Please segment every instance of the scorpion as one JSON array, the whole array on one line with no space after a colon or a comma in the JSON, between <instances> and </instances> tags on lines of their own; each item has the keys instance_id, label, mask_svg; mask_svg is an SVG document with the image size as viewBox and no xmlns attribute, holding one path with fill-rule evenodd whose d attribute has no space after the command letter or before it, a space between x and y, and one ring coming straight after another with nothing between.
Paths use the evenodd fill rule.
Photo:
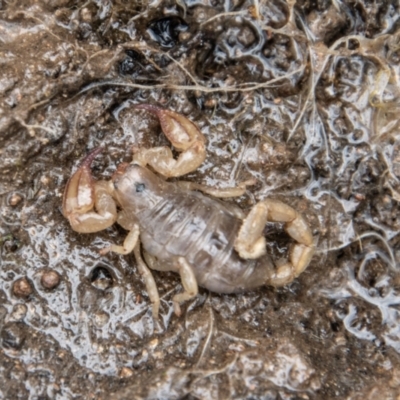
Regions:
<instances>
[{"instance_id":1,"label":"scorpion","mask_svg":"<svg viewBox=\"0 0 400 400\"><path fill-rule=\"evenodd\" d=\"M172 271L180 274L183 292L173 296L173 308L176 315L181 315L180 304L197 296L199 286L217 293L238 293L266 285L278 287L290 283L304 271L311 261L315 248L311 230L305 219L292 207L278 200L266 199L255 204L247 215L238 207L216 198L240 196L245 193L248 181L231 188L220 189L188 181L167 182L168 178L178 177L196 170L206 158L206 139L194 123L179 113L149 104L141 104L133 107L156 115L166 137L180 155L175 159L170 147L141 148L135 150L132 163L120 163L110 181L95 181L91 173L91 165L94 159L103 149L97 148L86 157L67 183L63 198L63 214L68 220L73 230L80 233L92 233L108 228L116 222L129 232L122 245L113 244L99 251L103 255L111 251L124 255L134 252L138 270L143 279L152 307L153 318L158 318L160 302L158 291L151 270ZM266 222L283 223L284 230L294 241L287 257L273 262L266 252L266 239L263 233Z\"/></svg>"}]
</instances>

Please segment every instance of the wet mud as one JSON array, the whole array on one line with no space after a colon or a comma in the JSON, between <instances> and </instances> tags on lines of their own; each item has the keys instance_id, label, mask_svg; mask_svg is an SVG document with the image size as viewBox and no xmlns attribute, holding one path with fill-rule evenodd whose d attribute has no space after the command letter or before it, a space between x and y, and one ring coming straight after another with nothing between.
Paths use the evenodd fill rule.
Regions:
<instances>
[{"instance_id":1,"label":"wet mud","mask_svg":"<svg viewBox=\"0 0 400 400\"><path fill-rule=\"evenodd\" d=\"M392 1L245 1L193 0L125 2L97 1L79 2L70 0L0 1L0 382L0 399L394 399L400 394L400 272L400 181L399 94L400 58L399 5ZM88 152L101 144L106 149L92 164L96 179L109 179L119 163L130 161L133 147L148 147L168 144L154 117L131 107L145 102L175 110L196 123L207 138L207 159L199 169L184 179L219 187L229 187L251 178L257 181L241 198L229 200L247 211L257 201L268 197L282 200L301 212L311 225L318 250L307 270L294 282L282 288L265 287L239 295L220 295L201 289L198 297L184 305L181 318L173 314L172 296L183 289L177 274L153 272L162 299L159 322L152 320L151 305L132 256L99 255L99 250L111 243L121 243L127 234L118 225L96 234L81 235L73 231L61 213L62 194L68 178ZM290 242L279 226L267 225L268 252L276 259L287 253Z\"/></svg>"}]
</instances>

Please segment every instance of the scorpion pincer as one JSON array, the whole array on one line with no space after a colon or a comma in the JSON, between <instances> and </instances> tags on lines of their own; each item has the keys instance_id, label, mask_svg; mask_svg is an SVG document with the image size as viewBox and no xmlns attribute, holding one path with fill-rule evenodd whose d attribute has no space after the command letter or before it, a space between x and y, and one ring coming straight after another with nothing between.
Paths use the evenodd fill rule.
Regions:
<instances>
[{"instance_id":1,"label":"scorpion pincer","mask_svg":"<svg viewBox=\"0 0 400 400\"><path fill-rule=\"evenodd\" d=\"M136 105L136 109L153 113L159 119L162 130L179 154L175 160L169 147L142 148L134 154L132 163L119 165L111 181L93 181L90 166L93 160L103 149L99 148L90 153L68 181L63 198L63 213L75 231L83 233L96 232L107 228L116 222L129 232L122 245L112 245L100 251L101 255L111 251L124 255L133 252L137 262L137 267L144 280L151 303L154 319L158 316L160 302L157 288L150 270L174 271L180 274L184 291L173 297L174 310L177 315L181 314L180 303L197 296L199 286L218 293L234 293L252 289L264 285L281 286L293 281L309 264L315 249L311 231L305 219L294 209L278 200L266 199L256 204L246 216L240 209L211 197L230 197L243 195L248 182L230 189L218 189L191 182L168 182L166 178L177 177L193 171L205 160L205 138L196 125L178 113L151 105ZM262 233L268 221L284 223L284 229L295 242L291 248L288 259L280 259L274 263L266 253L266 239Z\"/></svg>"}]
</instances>

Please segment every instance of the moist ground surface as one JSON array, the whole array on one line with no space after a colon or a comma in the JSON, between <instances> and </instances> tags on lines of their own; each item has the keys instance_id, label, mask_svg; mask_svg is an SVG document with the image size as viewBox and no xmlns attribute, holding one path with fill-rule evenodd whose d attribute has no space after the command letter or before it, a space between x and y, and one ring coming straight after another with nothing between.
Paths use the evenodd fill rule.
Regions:
<instances>
[{"instance_id":1,"label":"moist ground surface","mask_svg":"<svg viewBox=\"0 0 400 400\"><path fill-rule=\"evenodd\" d=\"M394 1L224 1L203 0L137 2L121 1L0 1L0 382L0 399L20 399L395 399L400 392L399 270L400 188L399 90L400 58L399 7ZM111 242L121 243L127 233L117 226L98 233L85 235L74 232L60 212L65 183L88 151L101 145L106 149L92 164L96 179L109 179L119 163L131 160L132 148L168 145L155 117L131 107L145 102L175 110L196 123L207 138L207 160L185 180L226 188L253 177L258 182L241 197L230 201L245 210L266 197L282 200L303 214L312 228L318 250L307 270L291 284L279 289L267 287L239 295L218 295L201 289L198 298L185 304L180 319L173 314L171 298L182 289L177 274L153 272L162 299L160 321L153 322L149 300L132 256L101 255L97 252ZM276 259L286 255L290 241L279 226L267 225L268 252Z\"/></svg>"}]
</instances>

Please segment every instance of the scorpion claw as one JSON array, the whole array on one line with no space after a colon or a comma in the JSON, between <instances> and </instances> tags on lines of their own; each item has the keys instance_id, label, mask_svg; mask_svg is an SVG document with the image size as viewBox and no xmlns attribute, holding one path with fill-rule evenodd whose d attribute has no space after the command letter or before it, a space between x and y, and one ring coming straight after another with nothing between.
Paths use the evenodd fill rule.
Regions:
<instances>
[{"instance_id":1,"label":"scorpion claw","mask_svg":"<svg viewBox=\"0 0 400 400\"><path fill-rule=\"evenodd\" d=\"M134 108L141 110L145 110L152 113L158 117L162 129L164 133L170 141L173 146L179 151L183 151L192 145L198 142L205 142L204 136L193 122L182 115L176 112L158 107L149 104L135 105Z\"/></svg>"},{"instance_id":2,"label":"scorpion claw","mask_svg":"<svg viewBox=\"0 0 400 400\"><path fill-rule=\"evenodd\" d=\"M91 173L90 166L95 157L104 149L100 147L92 151L82 162L80 167L72 176L67 183L64 194L62 211L64 216L68 219L73 229L78 232L83 233L97 232L110 226L115 222L117 215L116 206L109 192L109 184L103 181L95 182Z\"/></svg>"},{"instance_id":3,"label":"scorpion claw","mask_svg":"<svg viewBox=\"0 0 400 400\"><path fill-rule=\"evenodd\" d=\"M144 110L150 112L158 117L162 129L165 135L177 151L181 152L177 160L174 159L171 151L168 147L161 147L150 149L142 149L135 152L133 162L144 166L148 164L159 173L167 177L175 177L183 175L193 171L198 168L205 159L206 155L205 145L206 139L195 124L181 114L148 104L143 104L133 107L139 110Z\"/></svg>"},{"instance_id":4,"label":"scorpion claw","mask_svg":"<svg viewBox=\"0 0 400 400\"><path fill-rule=\"evenodd\" d=\"M268 279L268 283L274 286L281 286L290 282L303 272L309 264L314 253L314 243L312 233L304 218L291 207L277 200L267 199L256 204L244 220L237 237L234 246L240 257L244 259L255 259L265 254L265 247L266 243L263 234L263 230L267 221L284 223L286 232L297 242L293 247L290 253L290 259L277 263L277 269L273 276Z\"/></svg>"},{"instance_id":5,"label":"scorpion claw","mask_svg":"<svg viewBox=\"0 0 400 400\"><path fill-rule=\"evenodd\" d=\"M102 148L97 148L88 154L82 162L79 168L68 181L65 190L63 200L63 213L65 217L69 219L72 214L83 214L93 208L94 204L94 182L90 170L90 166L95 157L102 151Z\"/></svg>"}]
</instances>

